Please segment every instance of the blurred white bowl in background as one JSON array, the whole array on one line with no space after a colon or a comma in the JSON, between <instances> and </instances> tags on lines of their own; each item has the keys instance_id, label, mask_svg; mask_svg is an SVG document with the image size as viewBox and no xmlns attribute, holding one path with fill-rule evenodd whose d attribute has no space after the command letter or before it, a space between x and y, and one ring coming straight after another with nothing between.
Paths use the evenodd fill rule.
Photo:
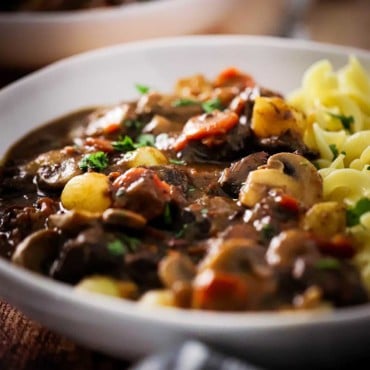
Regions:
<instances>
[{"instance_id":1,"label":"blurred white bowl in background","mask_svg":"<svg viewBox=\"0 0 370 370\"><path fill-rule=\"evenodd\" d=\"M293 1L300 1L298 0L260 0L256 1L238 0L234 0L232 15L223 21L221 32L224 33L243 34L256 35L280 35L283 30L284 24L291 14L293 3Z\"/></svg>"},{"instance_id":2,"label":"blurred white bowl in background","mask_svg":"<svg viewBox=\"0 0 370 370\"><path fill-rule=\"evenodd\" d=\"M118 43L149 38L205 32L216 26L226 18L239 0L157 0L149 2L132 4L113 7L87 10L62 12L34 12L0 13L0 66L19 68L35 68L59 59L68 56L84 51Z\"/></svg>"}]
</instances>

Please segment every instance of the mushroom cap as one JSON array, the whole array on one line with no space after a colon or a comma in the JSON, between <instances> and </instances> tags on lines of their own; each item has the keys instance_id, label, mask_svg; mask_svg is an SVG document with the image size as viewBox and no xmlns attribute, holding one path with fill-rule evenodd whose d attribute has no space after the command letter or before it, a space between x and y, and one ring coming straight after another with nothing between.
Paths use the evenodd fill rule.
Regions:
<instances>
[{"instance_id":1,"label":"mushroom cap","mask_svg":"<svg viewBox=\"0 0 370 370\"><path fill-rule=\"evenodd\" d=\"M211 249L209 254L200 267L201 271L210 268L219 271L240 274L248 274L250 273L263 276L269 275L269 271L266 270L266 263L264 258L265 254L265 249L261 246L251 239L239 238L230 238L220 244L217 244Z\"/></svg>"},{"instance_id":2,"label":"mushroom cap","mask_svg":"<svg viewBox=\"0 0 370 370\"><path fill-rule=\"evenodd\" d=\"M249 173L247 180L241 190L239 196L241 203L248 207L252 207L262 199L271 189L281 189L287 194L301 201L304 206L308 208L314 204L322 200L323 192L322 179L313 164L305 158L297 154L283 152L271 156L268 160L266 165L260 167L256 170Z\"/></svg>"},{"instance_id":3,"label":"mushroom cap","mask_svg":"<svg viewBox=\"0 0 370 370\"><path fill-rule=\"evenodd\" d=\"M266 253L266 260L271 266L288 267L292 267L296 261L298 257L310 256L314 258L320 258L320 253L315 242L308 233L298 229L292 229L282 232L273 238Z\"/></svg>"},{"instance_id":4,"label":"mushroom cap","mask_svg":"<svg viewBox=\"0 0 370 370\"><path fill-rule=\"evenodd\" d=\"M159 265L159 274L162 281L166 287L170 288L178 282L191 282L195 275L196 269L194 265L188 256L175 252L171 253L162 260Z\"/></svg>"},{"instance_id":5,"label":"mushroom cap","mask_svg":"<svg viewBox=\"0 0 370 370\"><path fill-rule=\"evenodd\" d=\"M41 273L43 272L43 268L47 262L52 260L56 256L58 249L58 234L56 231L49 229L43 229L33 233L24 239L17 247L12 257L12 262L17 265L24 267L32 271Z\"/></svg>"},{"instance_id":6,"label":"mushroom cap","mask_svg":"<svg viewBox=\"0 0 370 370\"><path fill-rule=\"evenodd\" d=\"M136 212L125 209L109 208L103 212L102 217L103 222L107 224L121 226L129 228L138 229L145 227L147 220L140 214Z\"/></svg>"}]
</instances>

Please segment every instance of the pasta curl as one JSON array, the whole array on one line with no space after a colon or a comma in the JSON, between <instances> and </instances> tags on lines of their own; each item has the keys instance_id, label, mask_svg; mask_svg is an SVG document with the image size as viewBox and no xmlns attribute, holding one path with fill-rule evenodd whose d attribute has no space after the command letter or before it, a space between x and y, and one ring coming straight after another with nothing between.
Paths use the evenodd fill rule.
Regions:
<instances>
[{"instance_id":1,"label":"pasta curl","mask_svg":"<svg viewBox=\"0 0 370 370\"><path fill-rule=\"evenodd\" d=\"M288 98L290 104L303 111L307 117L308 126L304 135L304 140L308 146L318 151L320 157L316 163L323 180L324 199L343 202L350 209L356 206L356 203L364 199L370 199L370 77L356 57L351 56L347 64L343 68L336 72L328 60L322 60L312 65L304 74L301 88L293 92ZM359 250L354 259L361 271L364 280L370 291L370 209L366 209L361 216L357 225L351 225L348 230L358 242Z\"/></svg>"}]
</instances>

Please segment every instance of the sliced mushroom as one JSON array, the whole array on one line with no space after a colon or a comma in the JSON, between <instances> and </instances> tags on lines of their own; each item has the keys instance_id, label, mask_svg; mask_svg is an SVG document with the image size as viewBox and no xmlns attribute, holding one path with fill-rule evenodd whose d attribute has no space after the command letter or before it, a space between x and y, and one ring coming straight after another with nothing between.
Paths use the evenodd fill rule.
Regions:
<instances>
[{"instance_id":1,"label":"sliced mushroom","mask_svg":"<svg viewBox=\"0 0 370 370\"><path fill-rule=\"evenodd\" d=\"M196 270L194 265L190 259L190 258L185 255L178 253L172 253L163 259L162 259L159 265L159 275L161 280L167 288L172 288L177 282L190 282L194 278Z\"/></svg>"},{"instance_id":2,"label":"sliced mushroom","mask_svg":"<svg viewBox=\"0 0 370 370\"><path fill-rule=\"evenodd\" d=\"M264 165L267 161L268 154L264 152L256 152L245 157L238 161L233 163L223 171L218 181L224 191L236 198L242 185L250 172L257 169L259 166Z\"/></svg>"},{"instance_id":3,"label":"sliced mushroom","mask_svg":"<svg viewBox=\"0 0 370 370\"><path fill-rule=\"evenodd\" d=\"M114 124L121 124L124 120L129 119L135 116L135 104L131 103L125 103L118 106L106 107L100 108L93 112L88 118L89 123L86 129L85 134L87 136L97 136L102 134L106 128Z\"/></svg>"},{"instance_id":4,"label":"sliced mushroom","mask_svg":"<svg viewBox=\"0 0 370 370\"><path fill-rule=\"evenodd\" d=\"M35 159L24 166L24 171L31 175L37 175L36 179L38 187L48 190L56 190L60 189L73 177L80 174L81 170L78 164L81 158L80 154L76 152L71 153L64 150L52 150L45 153L41 154Z\"/></svg>"},{"instance_id":5,"label":"sliced mushroom","mask_svg":"<svg viewBox=\"0 0 370 370\"><path fill-rule=\"evenodd\" d=\"M103 212L102 217L103 222L107 224L121 226L129 228L137 229L141 229L146 225L147 221L143 216L133 211L125 209L118 209L110 208Z\"/></svg>"},{"instance_id":6,"label":"sliced mushroom","mask_svg":"<svg viewBox=\"0 0 370 370\"><path fill-rule=\"evenodd\" d=\"M201 266L197 275L193 283L193 295L192 306L196 308L206 309L227 310L250 310L271 308L271 296L276 295L277 285L277 280L272 269L267 264L264 258L265 249L249 239L229 239L209 252L211 253Z\"/></svg>"},{"instance_id":7,"label":"sliced mushroom","mask_svg":"<svg viewBox=\"0 0 370 370\"><path fill-rule=\"evenodd\" d=\"M166 95L161 94L156 92L149 92L148 94L142 95L137 104L136 113L140 115L159 115L169 120L184 124L190 118L203 112L202 108L200 104L194 104L183 106L177 106L174 104L178 98L176 96Z\"/></svg>"},{"instance_id":8,"label":"sliced mushroom","mask_svg":"<svg viewBox=\"0 0 370 370\"><path fill-rule=\"evenodd\" d=\"M201 270L208 268L220 271L239 274L247 274L251 273L262 276L266 276L270 273L268 269L264 258L265 252L264 248L251 239L237 238L230 238L220 245L215 245L215 247L211 249L209 254L206 258L201 266Z\"/></svg>"},{"instance_id":9,"label":"sliced mushroom","mask_svg":"<svg viewBox=\"0 0 370 370\"><path fill-rule=\"evenodd\" d=\"M95 222L100 218L100 214L82 211L77 211L74 210L63 213L50 215L48 222L49 227L56 227L63 230L67 232L78 232L83 228L91 225Z\"/></svg>"},{"instance_id":10,"label":"sliced mushroom","mask_svg":"<svg viewBox=\"0 0 370 370\"><path fill-rule=\"evenodd\" d=\"M143 128L142 132L145 133L150 133L154 135L157 135L170 132L172 131L176 131L180 132L183 128L183 124L178 122L172 121L164 117L159 115L155 115L149 123Z\"/></svg>"},{"instance_id":11,"label":"sliced mushroom","mask_svg":"<svg viewBox=\"0 0 370 370\"><path fill-rule=\"evenodd\" d=\"M37 183L40 188L45 189L49 189L53 190L62 189L67 182L73 177L78 175L82 172L78 166L79 158L67 158L69 159L63 160L59 163L50 164L42 166L38 171L37 175Z\"/></svg>"},{"instance_id":12,"label":"sliced mushroom","mask_svg":"<svg viewBox=\"0 0 370 370\"><path fill-rule=\"evenodd\" d=\"M303 157L299 155L291 153L280 153L271 156L266 165L260 167L256 170L249 173L247 180L240 192L239 197L240 202L248 207L252 207L262 199L271 189L281 189L285 193L301 201L304 206L308 208L314 204L322 200L322 180L313 164Z\"/></svg>"},{"instance_id":13,"label":"sliced mushroom","mask_svg":"<svg viewBox=\"0 0 370 370\"><path fill-rule=\"evenodd\" d=\"M320 259L320 253L316 243L309 234L299 229L292 229L281 233L272 239L266 254L266 260L270 265L283 268L291 268L299 257L303 257L313 259Z\"/></svg>"},{"instance_id":14,"label":"sliced mushroom","mask_svg":"<svg viewBox=\"0 0 370 370\"><path fill-rule=\"evenodd\" d=\"M24 267L32 271L42 273L48 263L52 261L56 257L58 249L58 232L48 229L44 229L35 232L23 240L17 247L12 257L12 262L17 265Z\"/></svg>"}]
</instances>

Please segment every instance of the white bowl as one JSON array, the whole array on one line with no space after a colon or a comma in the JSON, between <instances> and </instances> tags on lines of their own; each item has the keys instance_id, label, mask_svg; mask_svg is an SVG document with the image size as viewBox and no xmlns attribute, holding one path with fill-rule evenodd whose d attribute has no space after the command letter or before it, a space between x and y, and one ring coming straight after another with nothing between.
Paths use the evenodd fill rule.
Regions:
<instances>
[{"instance_id":1,"label":"white bowl","mask_svg":"<svg viewBox=\"0 0 370 370\"><path fill-rule=\"evenodd\" d=\"M252 360L257 360L264 365L290 367L336 365L367 353L370 339L370 305L317 314L312 312L289 314L267 313L225 313L188 311L176 309L142 309L134 303L101 296L77 294L68 286L13 266L9 262L0 259L0 295L32 318L84 344L121 357L134 358L173 344L186 338L196 338L248 356ZM357 50L305 42L253 37L187 37L144 42L119 46L88 53L59 62L27 77L0 91L0 121L3 129L0 138L0 155L21 135L40 124L77 108L104 103L112 103L135 97L136 93L133 87L137 81L166 91L170 90L176 78L201 71L211 77L223 68L233 65L251 73L258 81L266 86L286 93L299 85L304 70L312 63L323 58L329 58L335 66L346 64L348 54L355 54L368 70L370 70L370 53Z\"/></svg>"},{"instance_id":2,"label":"white bowl","mask_svg":"<svg viewBox=\"0 0 370 370\"><path fill-rule=\"evenodd\" d=\"M23 68L32 68L39 67L56 60L84 51L123 42L151 38L205 32L221 22L233 7L236 0L157 0L149 2L128 4L120 6L77 11L46 12L4 13L0 12L0 66Z\"/></svg>"}]
</instances>

